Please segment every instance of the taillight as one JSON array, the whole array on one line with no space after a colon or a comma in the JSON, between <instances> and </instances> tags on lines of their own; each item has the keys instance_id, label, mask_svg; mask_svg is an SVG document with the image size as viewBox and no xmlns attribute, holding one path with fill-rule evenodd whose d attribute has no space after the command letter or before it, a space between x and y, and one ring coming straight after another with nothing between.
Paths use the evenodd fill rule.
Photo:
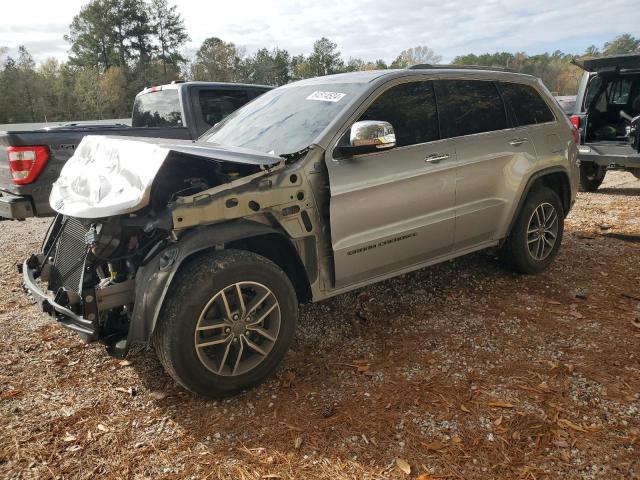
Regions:
<instances>
[{"instance_id":1,"label":"taillight","mask_svg":"<svg viewBox=\"0 0 640 480\"><path fill-rule=\"evenodd\" d=\"M572 130L574 142L579 145L580 139L580 131L579 133L580 125L580 117L577 115L573 115L570 117L570 121L574 128Z\"/></svg>"},{"instance_id":2,"label":"taillight","mask_svg":"<svg viewBox=\"0 0 640 480\"><path fill-rule=\"evenodd\" d=\"M11 146L6 149L13 183L17 185L24 185L34 182L46 165L50 157L49 148L45 146L29 146L23 147Z\"/></svg>"}]
</instances>

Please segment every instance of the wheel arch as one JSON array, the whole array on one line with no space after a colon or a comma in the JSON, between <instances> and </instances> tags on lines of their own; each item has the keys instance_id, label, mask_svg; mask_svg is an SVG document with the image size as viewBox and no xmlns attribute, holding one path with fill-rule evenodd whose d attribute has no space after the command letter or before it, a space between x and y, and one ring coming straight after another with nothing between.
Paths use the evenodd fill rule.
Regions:
<instances>
[{"instance_id":1,"label":"wheel arch","mask_svg":"<svg viewBox=\"0 0 640 480\"><path fill-rule=\"evenodd\" d=\"M558 166L547 168L534 173L529 178L526 183L508 227L506 237L509 236L529 194L537 188L546 187L557 193L562 203L565 217L567 216L571 207L571 184L568 172L564 167Z\"/></svg>"},{"instance_id":2,"label":"wheel arch","mask_svg":"<svg viewBox=\"0 0 640 480\"><path fill-rule=\"evenodd\" d=\"M299 301L308 301L312 297L306 270L295 247L284 234L274 227L256 222L241 220L216 225L196 227L183 235L177 242L168 246L157 254L138 270L136 277L136 300L131 318L125 351L134 343L145 343L149 341L156 327L157 321L168 290L177 272L188 262L193 261L200 255L213 250L229 248L243 249L265 256L282 268L289 277L296 290Z\"/></svg>"}]
</instances>

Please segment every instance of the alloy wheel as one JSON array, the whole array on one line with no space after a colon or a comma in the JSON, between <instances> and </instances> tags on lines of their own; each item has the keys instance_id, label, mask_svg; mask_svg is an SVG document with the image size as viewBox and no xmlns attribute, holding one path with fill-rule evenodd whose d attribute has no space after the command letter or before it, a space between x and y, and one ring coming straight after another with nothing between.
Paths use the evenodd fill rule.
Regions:
<instances>
[{"instance_id":1,"label":"alloy wheel","mask_svg":"<svg viewBox=\"0 0 640 480\"><path fill-rule=\"evenodd\" d=\"M235 376L244 374L253 369L265 359L273 348L277 339L280 328L281 314L278 300L270 289L260 283L246 281L230 285L215 294L205 306L197 322L195 332L195 350L200 361L209 370L218 375L225 376Z\"/></svg>"},{"instance_id":2,"label":"alloy wheel","mask_svg":"<svg viewBox=\"0 0 640 480\"><path fill-rule=\"evenodd\" d=\"M528 251L534 260L541 261L547 258L553 250L557 240L559 225L557 212L553 205L545 202L536 207L529 220L527 230L527 241Z\"/></svg>"}]
</instances>

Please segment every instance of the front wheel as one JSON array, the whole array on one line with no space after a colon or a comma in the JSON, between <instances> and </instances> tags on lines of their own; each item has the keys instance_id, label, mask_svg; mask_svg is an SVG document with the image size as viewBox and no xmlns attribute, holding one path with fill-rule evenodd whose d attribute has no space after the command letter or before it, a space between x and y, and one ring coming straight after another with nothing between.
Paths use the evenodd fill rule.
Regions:
<instances>
[{"instance_id":1,"label":"front wheel","mask_svg":"<svg viewBox=\"0 0 640 480\"><path fill-rule=\"evenodd\" d=\"M524 273L538 273L547 269L557 254L562 240L564 225L564 210L558 195L551 189L543 187L532 192L528 195L503 248L502 255L502 260L517 272Z\"/></svg>"},{"instance_id":2,"label":"front wheel","mask_svg":"<svg viewBox=\"0 0 640 480\"><path fill-rule=\"evenodd\" d=\"M594 192L600 187L605 177L607 170L607 166L600 166L592 162L581 162L580 167L580 190L586 192Z\"/></svg>"},{"instance_id":3,"label":"front wheel","mask_svg":"<svg viewBox=\"0 0 640 480\"><path fill-rule=\"evenodd\" d=\"M285 355L295 333L298 306L294 288L284 271L268 259L250 252L237 250L226 250L197 256L180 269L172 283L170 292L165 301L154 336L154 345L159 359L170 376L186 389L204 396L218 396L230 394L259 384L275 370Z\"/></svg>"}]
</instances>

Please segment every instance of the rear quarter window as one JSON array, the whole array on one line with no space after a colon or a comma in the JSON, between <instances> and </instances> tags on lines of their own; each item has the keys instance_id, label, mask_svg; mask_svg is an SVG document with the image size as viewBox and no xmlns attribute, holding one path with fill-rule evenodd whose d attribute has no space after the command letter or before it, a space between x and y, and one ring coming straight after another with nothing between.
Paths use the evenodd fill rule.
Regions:
<instances>
[{"instance_id":1,"label":"rear quarter window","mask_svg":"<svg viewBox=\"0 0 640 480\"><path fill-rule=\"evenodd\" d=\"M507 119L503 102L495 85L492 81L473 80L439 80L435 82L437 102L440 122L441 138L448 138L500 130L507 128Z\"/></svg>"},{"instance_id":2,"label":"rear quarter window","mask_svg":"<svg viewBox=\"0 0 640 480\"><path fill-rule=\"evenodd\" d=\"M132 127L179 127L183 126L183 122L178 90L176 89L167 89L141 94L136 97L133 108L132 117Z\"/></svg>"},{"instance_id":3,"label":"rear quarter window","mask_svg":"<svg viewBox=\"0 0 640 480\"><path fill-rule=\"evenodd\" d=\"M199 102L204 120L208 125L212 126L219 122L228 115L236 110L248 102L250 98L248 91L238 90L222 90L201 90L199 94Z\"/></svg>"},{"instance_id":4,"label":"rear quarter window","mask_svg":"<svg viewBox=\"0 0 640 480\"><path fill-rule=\"evenodd\" d=\"M528 85L513 83L504 83L500 82L503 97L509 103L516 118L518 125L522 126L550 122L555 120L555 116L539 93L532 87Z\"/></svg>"}]
</instances>

